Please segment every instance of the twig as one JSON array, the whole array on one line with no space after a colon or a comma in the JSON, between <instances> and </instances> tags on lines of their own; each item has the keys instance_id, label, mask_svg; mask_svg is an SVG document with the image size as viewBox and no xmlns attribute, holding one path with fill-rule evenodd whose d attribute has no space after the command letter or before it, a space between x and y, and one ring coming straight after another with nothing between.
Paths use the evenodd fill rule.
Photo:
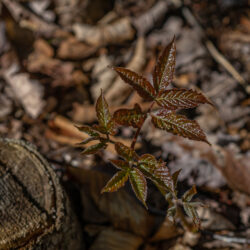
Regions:
<instances>
[{"instance_id":1,"label":"twig","mask_svg":"<svg viewBox=\"0 0 250 250\"><path fill-rule=\"evenodd\" d=\"M233 66L218 50L215 46L207 37L203 29L194 16L191 12L187 7L183 7L182 12L184 16L189 23L189 24L193 26L197 31L205 40L205 45L207 48L209 52L216 62L220 64L232 75L234 79L244 87L245 91L249 94L250 92L250 88L247 87L247 84L243 77L241 76Z\"/></svg>"}]
</instances>

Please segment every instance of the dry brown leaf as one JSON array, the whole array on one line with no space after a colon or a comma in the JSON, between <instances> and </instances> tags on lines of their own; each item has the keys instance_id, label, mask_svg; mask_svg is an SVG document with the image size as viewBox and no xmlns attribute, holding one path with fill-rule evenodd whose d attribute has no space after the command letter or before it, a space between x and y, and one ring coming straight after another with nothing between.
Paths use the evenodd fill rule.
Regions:
<instances>
[{"instance_id":1,"label":"dry brown leaf","mask_svg":"<svg viewBox=\"0 0 250 250\"><path fill-rule=\"evenodd\" d=\"M110 89L109 89L105 95L106 98L108 102L110 102L114 105L119 105L126 100L126 99L132 91L131 87L129 85L125 84L123 80L119 77L118 76ZM137 42L134 54L131 60L127 65L126 68L132 70L136 72L141 72L146 60L146 48L145 41L144 37L139 37L137 41Z\"/></svg>"},{"instance_id":2,"label":"dry brown leaf","mask_svg":"<svg viewBox=\"0 0 250 250\"><path fill-rule=\"evenodd\" d=\"M173 238L182 233L182 232L179 227L178 229L177 226L166 217L162 224L154 235L150 238L150 242L155 242L159 241L166 240Z\"/></svg>"},{"instance_id":3,"label":"dry brown leaf","mask_svg":"<svg viewBox=\"0 0 250 250\"><path fill-rule=\"evenodd\" d=\"M87 207L83 203L83 217L86 221L91 223L94 219L96 223L96 220L92 215L94 211L91 211L94 209L102 213L103 217L102 220L106 219L112 224L113 228L130 232L134 233L135 235L145 237L150 235L154 229L156 221L154 217L148 213L146 209L137 202L135 198L128 194L124 188L116 192L112 193L107 193L101 194L101 191L107 182L109 178L109 176L101 172L69 167L69 173L81 183L81 195L85 203L93 203L92 210L86 210Z\"/></svg>"},{"instance_id":4,"label":"dry brown leaf","mask_svg":"<svg viewBox=\"0 0 250 250\"><path fill-rule=\"evenodd\" d=\"M73 146L77 146L74 144L79 143L89 137L86 134L81 132L75 127L73 123L66 118L58 115L54 119L49 122L49 125L50 129L47 129L45 135L48 138L56 141L63 144L68 144ZM117 137L115 138L111 136L111 139L121 141L123 144L128 145L130 144L130 140ZM108 151L114 154L116 154L113 144L109 144L107 148ZM95 140L90 142L84 145L87 147L96 144ZM136 143L136 148L138 148L141 146L140 143Z\"/></svg>"},{"instance_id":5,"label":"dry brown leaf","mask_svg":"<svg viewBox=\"0 0 250 250\"><path fill-rule=\"evenodd\" d=\"M68 60L80 60L90 56L94 53L96 52L96 47L90 46L82 42L77 41L74 37L71 37L66 40L62 41L62 42L59 47L57 53L57 57L61 59Z\"/></svg>"},{"instance_id":6,"label":"dry brown leaf","mask_svg":"<svg viewBox=\"0 0 250 250\"><path fill-rule=\"evenodd\" d=\"M91 86L91 93L93 97L93 98L95 101L100 94L100 90L102 89L104 93L110 89L114 88L112 87L110 88L111 85L113 81L116 76L116 73L111 69L107 67L112 64L112 62L109 57L105 54L102 54L97 60L92 71L92 78L97 80L97 82Z\"/></svg>"},{"instance_id":7,"label":"dry brown leaf","mask_svg":"<svg viewBox=\"0 0 250 250\"><path fill-rule=\"evenodd\" d=\"M109 44L118 44L127 40L131 40L134 36L135 32L131 25L130 19L128 17L124 17L110 24L95 26L90 26L86 24L77 24L73 25L73 29L77 38L78 39L85 42L90 45L97 46L95 47L102 46Z\"/></svg>"},{"instance_id":8,"label":"dry brown leaf","mask_svg":"<svg viewBox=\"0 0 250 250\"><path fill-rule=\"evenodd\" d=\"M96 114L95 111L95 107L92 105L81 105L77 103L73 103L74 109L72 113L72 117L74 121L81 123L91 123L97 120ZM119 109L130 109L134 107L135 102L130 102L129 105L125 104L123 105L110 107L110 109L111 113L112 113ZM150 102L145 102L147 103L140 103L140 105L143 111L148 109L149 108L151 104Z\"/></svg>"},{"instance_id":9,"label":"dry brown leaf","mask_svg":"<svg viewBox=\"0 0 250 250\"><path fill-rule=\"evenodd\" d=\"M28 74L24 73L16 73L18 70L18 66L14 63L9 69L4 72L3 73L4 78L6 81L10 86L18 102L20 102L27 113L30 116L34 119L37 118L42 111L45 105L45 103L43 99L43 88L37 80L32 80L30 79Z\"/></svg>"},{"instance_id":10,"label":"dry brown leaf","mask_svg":"<svg viewBox=\"0 0 250 250\"><path fill-rule=\"evenodd\" d=\"M143 239L140 237L130 233L111 229L104 229L99 235L92 245L91 244L90 250L137 250L142 243L143 243Z\"/></svg>"}]
</instances>

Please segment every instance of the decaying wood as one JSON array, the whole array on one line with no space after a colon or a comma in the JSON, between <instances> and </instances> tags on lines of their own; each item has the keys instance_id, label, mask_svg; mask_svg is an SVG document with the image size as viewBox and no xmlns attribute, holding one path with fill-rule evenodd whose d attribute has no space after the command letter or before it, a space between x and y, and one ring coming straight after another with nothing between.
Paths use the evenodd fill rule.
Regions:
<instances>
[{"instance_id":1,"label":"decaying wood","mask_svg":"<svg viewBox=\"0 0 250 250\"><path fill-rule=\"evenodd\" d=\"M81 238L81 233L76 218L71 210L69 201L61 186L57 177L50 166L36 150L30 145L22 141L4 139L0 139L0 235L0 249L84 249Z\"/></svg>"}]
</instances>

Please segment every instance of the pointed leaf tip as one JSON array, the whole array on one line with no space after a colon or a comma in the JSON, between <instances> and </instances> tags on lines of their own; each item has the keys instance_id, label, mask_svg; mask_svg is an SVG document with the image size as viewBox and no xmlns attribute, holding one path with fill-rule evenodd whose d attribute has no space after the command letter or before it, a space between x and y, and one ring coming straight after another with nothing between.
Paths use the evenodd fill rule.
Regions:
<instances>
[{"instance_id":1,"label":"pointed leaf tip","mask_svg":"<svg viewBox=\"0 0 250 250\"><path fill-rule=\"evenodd\" d=\"M120 67L112 67L118 74L124 82L128 84L134 88L140 96L146 100L150 101L154 100L155 96L156 95L155 90L148 80L142 76L128 69Z\"/></svg>"},{"instance_id":2,"label":"pointed leaf tip","mask_svg":"<svg viewBox=\"0 0 250 250\"><path fill-rule=\"evenodd\" d=\"M127 171L123 170L118 172L108 181L108 182L104 188L102 189L101 193L106 192L114 192L123 187L128 179L129 175Z\"/></svg>"},{"instance_id":3,"label":"pointed leaf tip","mask_svg":"<svg viewBox=\"0 0 250 250\"><path fill-rule=\"evenodd\" d=\"M185 116L177 114L176 113L164 110L159 110L156 114L152 115L152 122L156 128L159 128L171 133L175 135L177 135L193 140L206 142L206 143L210 144L207 140L206 136L196 121L187 119Z\"/></svg>"},{"instance_id":4,"label":"pointed leaf tip","mask_svg":"<svg viewBox=\"0 0 250 250\"><path fill-rule=\"evenodd\" d=\"M167 86L172 82L174 75L175 66L176 58L176 54L175 35L172 40L166 47L159 58L154 71L153 75L153 79L154 87L157 93L163 90L166 90Z\"/></svg>"},{"instance_id":5,"label":"pointed leaf tip","mask_svg":"<svg viewBox=\"0 0 250 250\"><path fill-rule=\"evenodd\" d=\"M136 168L133 168L130 172L129 177L132 188L134 192L137 197L144 205L147 209L146 201L147 193L147 185L146 180L144 176L141 171Z\"/></svg>"},{"instance_id":6,"label":"pointed leaf tip","mask_svg":"<svg viewBox=\"0 0 250 250\"><path fill-rule=\"evenodd\" d=\"M175 88L170 90L161 91L156 99L157 104L160 106L169 110L184 109L193 108L198 106L198 105L207 103L208 104L213 105L203 94L193 90L179 89Z\"/></svg>"}]
</instances>

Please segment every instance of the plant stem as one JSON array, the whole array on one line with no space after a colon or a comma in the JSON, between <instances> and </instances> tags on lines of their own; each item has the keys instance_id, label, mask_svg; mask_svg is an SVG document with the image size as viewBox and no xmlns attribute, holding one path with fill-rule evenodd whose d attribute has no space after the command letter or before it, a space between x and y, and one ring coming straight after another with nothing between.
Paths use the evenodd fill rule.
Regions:
<instances>
[{"instance_id":1,"label":"plant stem","mask_svg":"<svg viewBox=\"0 0 250 250\"><path fill-rule=\"evenodd\" d=\"M145 118L142 124L137 130L134 136L130 147L132 148L130 149L134 149L135 145L141 130L143 126L146 119L147 118ZM147 112L147 114L150 113L152 109L155 102L156 101L153 101Z\"/></svg>"}]
</instances>

